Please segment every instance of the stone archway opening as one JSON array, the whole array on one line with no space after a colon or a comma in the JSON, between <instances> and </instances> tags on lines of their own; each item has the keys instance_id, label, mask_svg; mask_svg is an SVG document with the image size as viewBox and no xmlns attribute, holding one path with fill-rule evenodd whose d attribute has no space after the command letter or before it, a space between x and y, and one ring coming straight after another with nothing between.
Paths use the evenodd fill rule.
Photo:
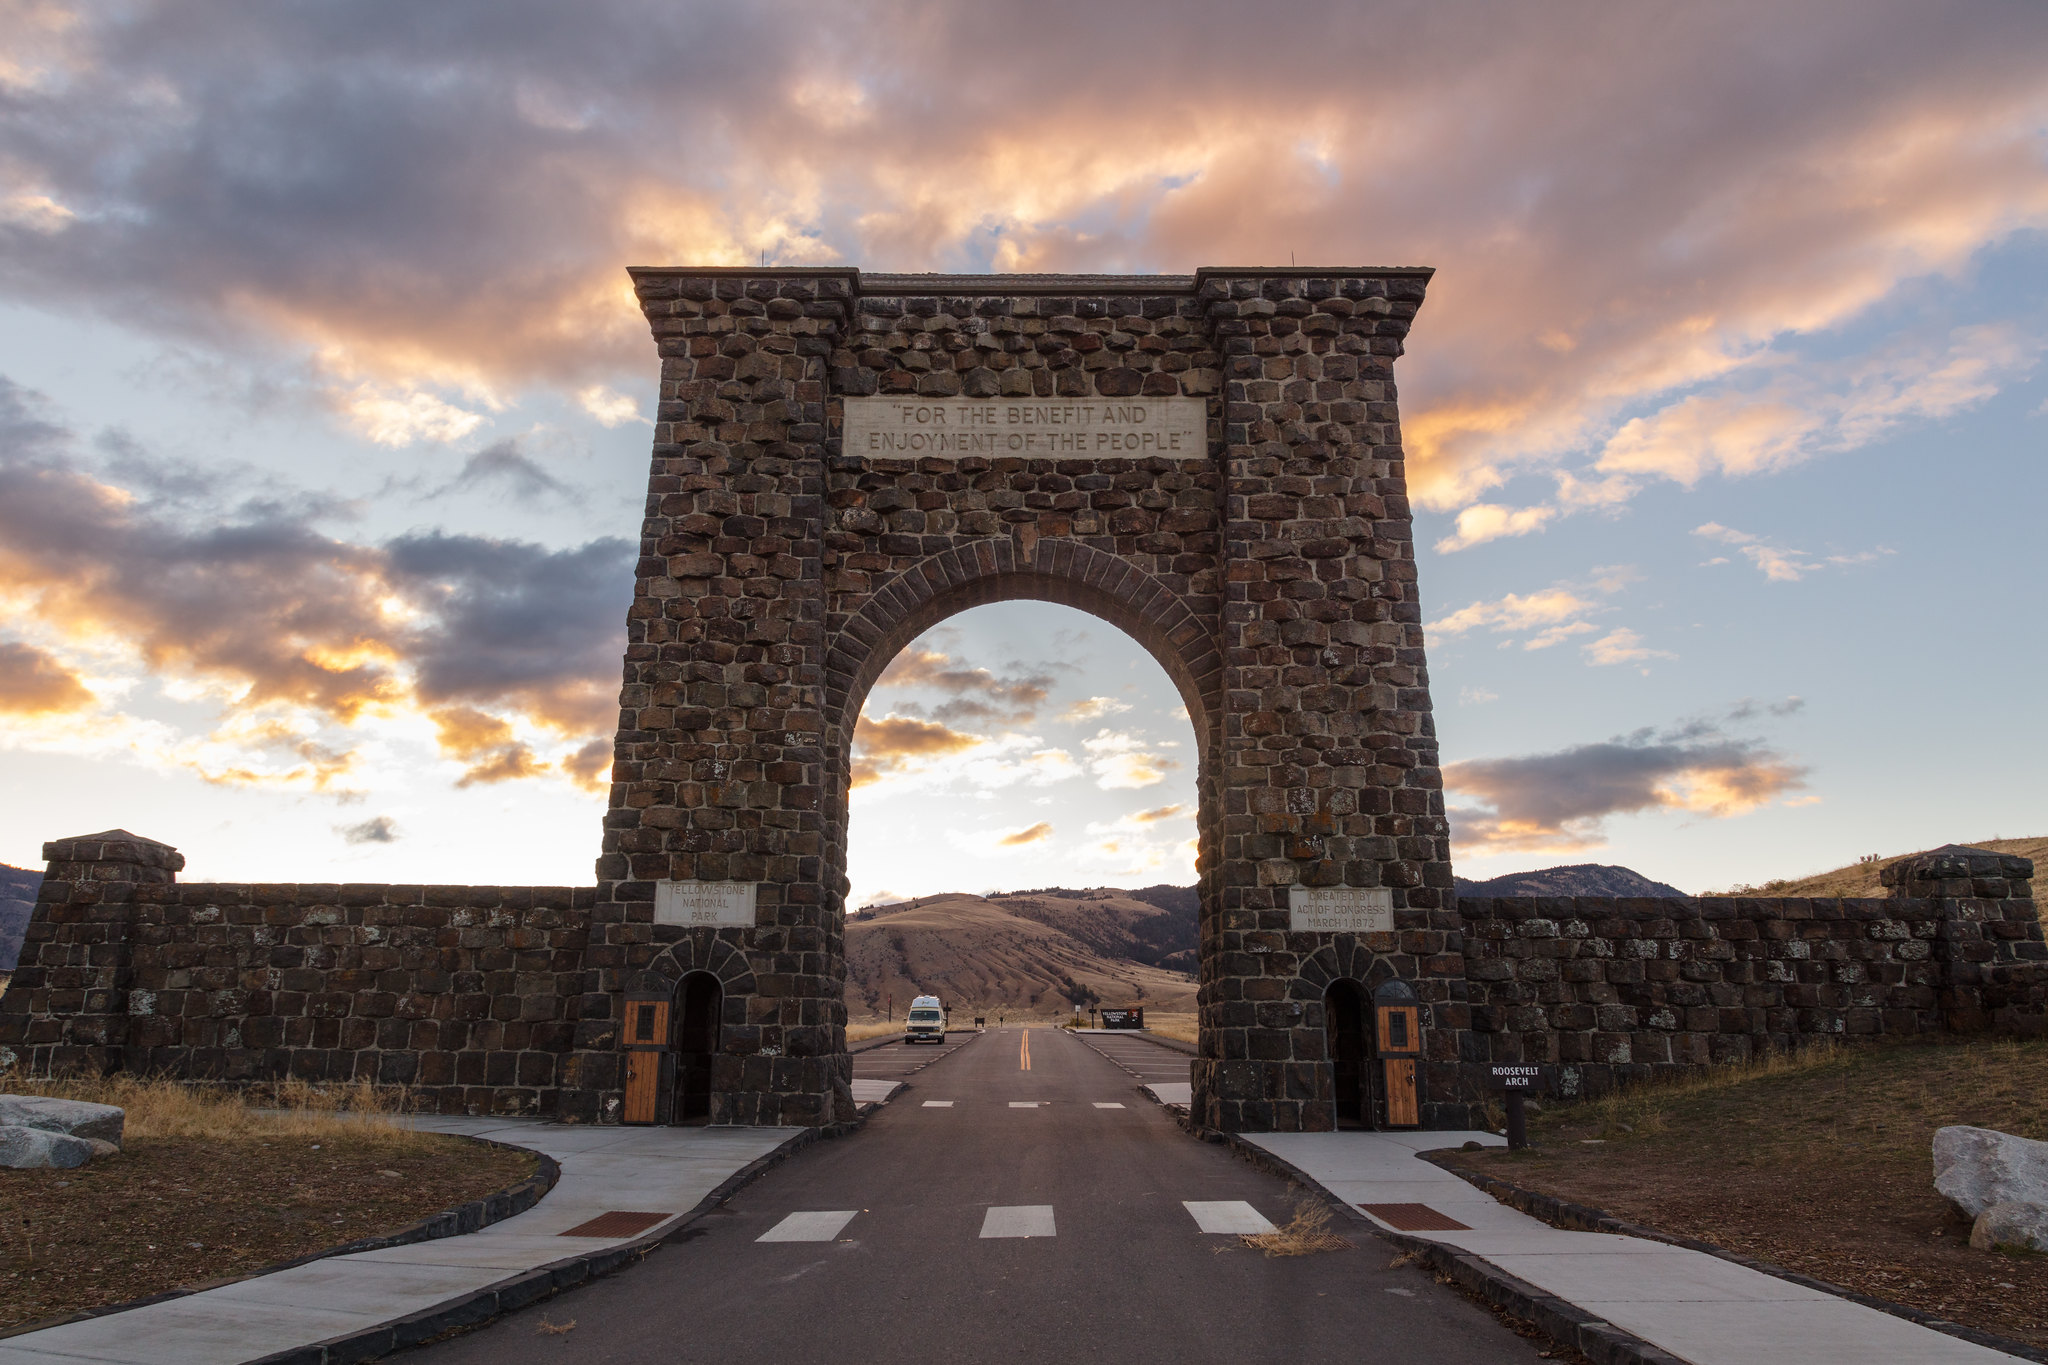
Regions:
<instances>
[{"instance_id":1,"label":"stone archway opening","mask_svg":"<svg viewBox=\"0 0 2048 1365\"><path fill-rule=\"evenodd\" d=\"M1370 1005L1365 991L1355 980L1341 979L1331 982L1324 992L1323 1001L1327 1051L1331 1066L1333 1112L1337 1127L1371 1127L1373 1112L1371 1086Z\"/></svg>"},{"instance_id":2,"label":"stone archway opening","mask_svg":"<svg viewBox=\"0 0 2048 1365\"><path fill-rule=\"evenodd\" d=\"M955 1018L1060 1020L1097 1008L1144 1008L1151 1017L1193 1028L1196 1007L1196 832L1211 822L1202 809L1204 747L1183 695L1151 649L1099 614L1029 598L969 607L937 622L883 662L870 691L844 700L858 721L850 730L845 948L848 1026L863 1038L900 1024L914 994L939 993Z\"/></svg>"},{"instance_id":3,"label":"stone archway opening","mask_svg":"<svg viewBox=\"0 0 2048 1365\"><path fill-rule=\"evenodd\" d=\"M721 1051L724 992L717 975L699 969L686 974L676 983L672 1022L672 1046L675 1078L672 1122L679 1125L711 1123L716 1061Z\"/></svg>"}]
</instances>

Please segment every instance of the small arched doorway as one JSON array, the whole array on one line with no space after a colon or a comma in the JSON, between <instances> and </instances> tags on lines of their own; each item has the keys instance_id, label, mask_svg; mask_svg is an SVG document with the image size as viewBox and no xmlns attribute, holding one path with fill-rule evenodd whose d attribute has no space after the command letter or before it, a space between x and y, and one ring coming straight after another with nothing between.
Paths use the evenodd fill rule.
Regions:
<instances>
[{"instance_id":1,"label":"small arched doorway","mask_svg":"<svg viewBox=\"0 0 2048 1365\"><path fill-rule=\"evenodd\" d=\"M683 976L677 986L673 1020L672 1049L675 1059L675 1085L672 1122L676 1124L709 1123L713 1065L720 1048L723 989L718 977L707 971L692 971Z\"/></svg>"},{"instance_id":2,"label":"small arched doorway","mask_svg":"<svg viewBox=\"0 0 2048 1365\"><path fill-rule=\"evenodd\" d=\"M1373 1111L1370 1099L1370 1048L1367 1028L1370 1011L1364 990L1356 981L1341 979L1332 982L1325 992L1324 1005L1327 1050L1334 1070L1333 1110L1338 1126L1371 1127Z\"/></svg>"}]
</instances>

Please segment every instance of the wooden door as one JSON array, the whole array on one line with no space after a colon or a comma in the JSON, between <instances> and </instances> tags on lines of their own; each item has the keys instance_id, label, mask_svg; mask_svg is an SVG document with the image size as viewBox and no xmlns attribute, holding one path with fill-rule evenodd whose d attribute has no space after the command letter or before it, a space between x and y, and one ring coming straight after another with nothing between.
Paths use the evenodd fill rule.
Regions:
<instances>
[{"instance_id":1,"label":"wooden door","mask_svg":"<svg viewBox=\"0 0 2048 1365\"><path fill-rule=\"evenodd\" d=\"M670 1002L665 998L640 998L627 1000L623 1043L626 1051L623 1124L652 1124L660 1122L672 1067L668 1049Z\"/></svg>"},{"instance_id":2,"label":"wooden door","mask_svg":"<svg viewBox=\"0 0 2048 1365\"><path fill-rule=\"evenodd\" d=\"M1380 1118L1386 1128L1415 1128L1421 1126L1418 1064L1423 1052L1420 1005L1404 982L1388 982L1375 991L1373 1014L1375 1050L1380 1063L1383 1109Z\"/></svg>"},{"instance_id":3,"label":"wooden door","mask_svg":"<svg viewBox=\"0 0 2048 1365\"><path fill-rule=\"evenodd\" d=\"M1419 1007L1412 1005L1381 1005L1375 1009L1378 1031L1377 1046L1379 1055L1383 1057L1420 1054Z\"/></svg>"},{"instance_id":4,"label":"wooden door","mask_svg":"<svg viewBox=\"0 0 2048 1365\"><path fill-rule=\"evenodd\" d=\"M1388 1059L1383 1061L1386 1101L1386 1123L1389 1128L1412 1128L1420 1126L1419 1099L1416 1081L1416 1062L1405 1059Z\"/></svg>"}]
</instances>

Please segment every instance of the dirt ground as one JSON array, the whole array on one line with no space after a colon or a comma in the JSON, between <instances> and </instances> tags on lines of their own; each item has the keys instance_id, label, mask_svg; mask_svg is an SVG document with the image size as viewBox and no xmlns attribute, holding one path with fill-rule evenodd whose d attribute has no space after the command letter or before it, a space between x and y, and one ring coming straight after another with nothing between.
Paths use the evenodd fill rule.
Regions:
<instances>
[{"instance_id":1,"label":"dirt ground","mask_svg":"<svg viewBox=\"0 0 2048 1365\"><path fill-rule=\"evenodd\" d=\"M392 1232L434 1213L507 1187L533 1172L530 1156L437 1136L424 1136L405 1146L296 1139L130 1138L121 1153L73 1170L0 1170L0 1328L246 1273L366 1236Z\"/></svg>"},{"instance_id":2,"label":"dirt ground","mask_svg":"<svg viewBox=\"0 0 2048 1365\"><path fill-rule=\"evenodd\" d=\"M2048 1346L2048 1255L1980 1252L1967 1245L1970 1229L1932 1188L1931 1140L1936 1127L1963 1123L2048 1141L2048 1043L1979 1042L1832 1050L1562 1108L1532 1118L1530 1151L1457 1154L1453 1162L1671 1234L1692 1237L1848 1288L2035 1345Z\"/></svg>"}]
</instances>

